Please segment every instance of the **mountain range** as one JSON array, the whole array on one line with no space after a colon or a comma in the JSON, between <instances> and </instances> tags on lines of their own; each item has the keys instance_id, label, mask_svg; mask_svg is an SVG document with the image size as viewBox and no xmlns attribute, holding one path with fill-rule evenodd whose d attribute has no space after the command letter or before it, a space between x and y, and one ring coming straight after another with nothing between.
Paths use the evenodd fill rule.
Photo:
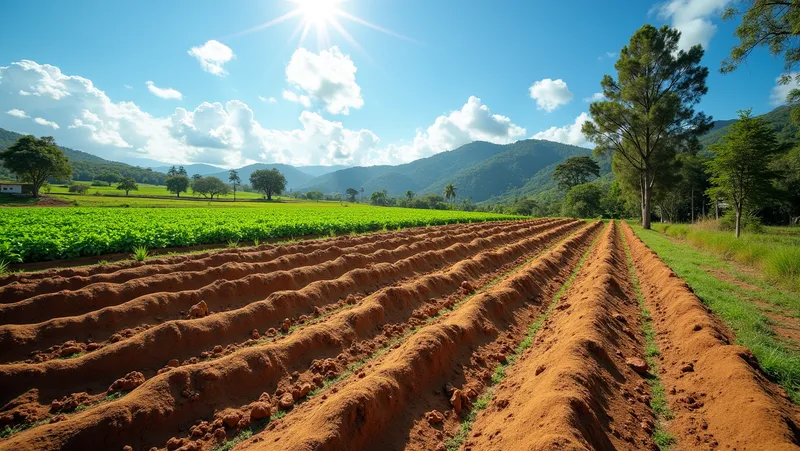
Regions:
<instances>
[{"instance_id":1,"label":"mountain range","mask_svg":"<svg viewBox=\"0 0 800 451\"><path fill-rule=\"evenodd\" d=\"M552 175L556 166L566 158L592 154L590 149L548 141L530 139L504 145L478 141L466 144L454 150L443 152L405 164L362 167L334 166L296 166L284 164L256 163L237 169L243 183L248 183L250 175L254 170L277 168L287 179L287 190L304 192L316 189L326 194L343 193L350 187L368 194L385 189L392 196L403 196L409 189L418 195L441 194L446 185L454 184L459 199L471 198L473 202L493 202L525 197L551 190L554 186ZM142 160L149 167L140 167L112 161L78 150L61 147L73 166L75 180L92 180L101 170L109 170L136 178L139 182L162 184L171 165L151 160ZM790 119L790 107L782 106L762 116L775 128L781 141L792 141L798 132L798 127ZM215 176L227 182L229 173L227 169L207 164L184 165L189 175L197 174ZM721 139L736 120L715 121L711 131L701 138L701 143L705 148ZM22 135L0 128L0 151L12 144ZM598 158L602 177L610 173L610 158ZM0 178L8 178L12 175L0 166Z\"/></svg>"}]
</instances>

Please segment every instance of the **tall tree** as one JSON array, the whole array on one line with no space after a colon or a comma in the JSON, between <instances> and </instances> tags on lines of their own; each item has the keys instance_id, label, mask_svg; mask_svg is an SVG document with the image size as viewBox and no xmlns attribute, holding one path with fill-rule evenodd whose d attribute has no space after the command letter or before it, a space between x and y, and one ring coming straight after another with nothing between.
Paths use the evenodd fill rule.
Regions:
<instances>
[{"instance_id":1,"label":"tall tree","mask_svg":"<svg viewBox=\"0 0 800 451\"><path fill-rule=\"evenodd\" d=\"M356 189L352 188L347 188L346 193L347 197L350 202L354 202L356 201L356 197L359 193Z\"/></svg>"},{"instance_id":2,"label":"tall tree","mask_svg":"<svg viewBox=\"0 0 800 451\"><path fill-rule=\"evenodd\" d=\"M73 172L67 158L62 151L56 144L53 137L47 137L37 138L31 135L21 137L12 145L0 153L0 159L5 167L23 181L31 183L33 197L39 197L39 191L42 185L50 178L56 178L69 179Z\"/></svg>"},{"instance_id":3,"label":"tall tree","mask_svg":"<svg viewBox=\"0 0 800 451\"><path fill-rule=\"evenodd\" d=\"M232 168L229 172L229 178L228 180L232 183L233 191L234 201L235 203L236 199L237 186L241 184L241 180L238 174L238 171Z\"/></svg>"},{"instance_id":4,"label":"tall tree","mask_svg":"<svg viewBox=\"0 0 800 451\"><path fill-rule=\"evenodd\" d=\"M591 176L599 177L600 167L591 157L585 156L573 157L567 159L556 167L552 178L556 181L559 188L564 191L568 191L573 187L588 182Z\"/></svg>"},{"instance_id":5,"label":"tall tree","mask_svg":"<svg viewBox=\"0 0 800 451\"><path fill-rule=\"evenodd\" d=\"M107 183L109 187L114 183L117 183L121 181L123 177L119 173L110 171L103 171L94 178L97 180L102 181Z\"/></svg>"},{"instance_id":6,"label":"tall tree","mask_svg":"<svg viewBox=\"0 0 800 451\"><path fill-rule=\"evenodd\" d=\"M735 236L739 238L741 230L741 218L743 213L757 206L759 202L770 198L774 193L773 183L777 175L771 167L770 163L782 150L777 141L774 130L761 118L751 116L751 110L739 111L740 120L730 126L730 131L719 143L708 146L716 156L707 163L711 176L712 187L710 191L712 196L719 195L735 209Z\"/></svg>"},{"instance_id":7,"label":"tall tree","mask_svg":"<svg viewBox=\"0 0 800 451\"><path fill-rule=\"evenodd\" d=\"M177 175L171 176L167 178L165 182L167 190L172 193L175 194L179 197L181 192L185 192L188 190L190 183L189 178L184 174L180 174L180 172L176 172Z\"/></svg>"},{"instance_id":8,"label":"tall tree","mask_svg":"<svg viewBox=\"0 0 800 451\"><path fill-rule=\"evenodd\" d=\"M201 177L194 180L192 184L193 191L200 194L204 197L209 197L213 200L215 196L227 195L229 191L229 187L219 178L211 176Z\"/></svg>"},{"instance_id":9,"label":"tall tree","mask_svg":"<svg viewBox=\"0 0 800 451\"><path fill-rule=\"evenodd\" d=\"M414 199L415 193L411 190L407 190L405 194L407 198L410 201Z\"/></svg>"},{"instance_id":10,"label":"tall tree","mask_svg":"<svg viewBox=\"0 0 800 451\"><path fill-rule=\"evenodd\" d=\"M723 19L730 20L741 17L741 22L734 32L740 42L732 48L729 56L722 62L721 73L728 73L737 69L757 47L766 47L773 56L783 55L786 73L780 78L779 83L788 85L794 83L794 87L788 91L787 103L797 104L800 99L800 89L796 88L800 80L800 74L792 75L792 71L800 61L800 5L797 0L748 0L739 3L748 5L747 9L728 8L723 15ZM800 108L792 108L792 119L796 122L800 122Z\"/></svg>"},{"instance_id":11,"label":"tall tree","mask_svg":"<svg viewBox=\"0 0 800 451\"><path fill-rule=\"evenodd\" d=\"M126 177L121 180L117 187L117 190L121 190L125 191L127 197L130 191L138 190L138 186L134 178Z\"/></svg>"},{"instance_id":12,"label":"tall tree","mask_svg":"<svg viewBox=\"0 0 800 451\"><path fill-rule=\"evenodd\" d=\"M697 137L711 128L711 118L702 113L695 113L693 107L707 91L706 82L708 68L699 65L704 52L699 44L687 51L677 50L680 32L667 26L658 29L651 25L645 25L632 36L628 45L621 49L619 59L615 65L618 75L616 80L607 74L601 81L605 100L592 103L589 110L593 121L584 122L582 129L585 136L597 145L595 152L601 154L612 152L618 157L614 163L628 165L637 176L641 202L642 227L650 229L651 200L653 188L661 172L673 165L676 153L698 147Z\"/></svg>"},{"instance_id":13,"label":"tall tree","mask_svg":"<svg viewBox=\"0 0 800 451\"><path fill-rule=\"evenodd\" d=\"M456 197L457 189L453 184L449 184L444 188L443 195L446 201L447 200L451 200L451 198L454 203Z\"/></svg>"},{"instance_id":14,"label":"tall tree","mask_svg":"<svg viewBox=\"0 0 800 451\"><path fill-rule=\"evenodd\" d=\"M257 170L252 173L250 177L250 181L253 188L254 189L265 194L268 200L272 200L272 195L280 195L285 189L287 181L284 175L275 168L268 170Z\"/></svg>"}]
</instances>

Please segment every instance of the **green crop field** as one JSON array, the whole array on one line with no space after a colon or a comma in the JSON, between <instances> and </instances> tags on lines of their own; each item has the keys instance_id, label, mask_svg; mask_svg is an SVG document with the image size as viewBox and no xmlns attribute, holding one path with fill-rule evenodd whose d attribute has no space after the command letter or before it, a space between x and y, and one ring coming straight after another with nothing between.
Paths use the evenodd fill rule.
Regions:
<instances>
[{"instance_id":1,"label":"green crop field","mask_svg":"<svg viewBox=\"0 0 800 451\"><path fill-rule=\"evenodd\" d=\"M0 259L9 262L30 262L132 251L134 247L143 246L151 249L244 241L367 232L407 227L493 220L512 219L516 216L472 212L406 209L326 202L248 203L254 208L226 207L190 207L175 209L143 208L104 208L78 207L74 208L24 207L0 209Z\"/></svg>"}]
</instances>

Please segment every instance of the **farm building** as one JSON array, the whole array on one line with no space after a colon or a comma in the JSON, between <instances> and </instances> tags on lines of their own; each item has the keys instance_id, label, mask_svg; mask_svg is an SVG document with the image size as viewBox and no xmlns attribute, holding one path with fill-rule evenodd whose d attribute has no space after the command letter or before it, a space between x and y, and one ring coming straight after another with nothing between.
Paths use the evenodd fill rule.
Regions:
<instances>
[{"instance_id":1,"label":"farm building","mask_svg":"<svg viewBox=\"0 0 800 451\"><path fill-rule=\"evenodd\" d=\"M0 182L0 194L18 194L29 193L31 192L31 188L30 184L17 182Z\"/></svg>"}]
</instances>

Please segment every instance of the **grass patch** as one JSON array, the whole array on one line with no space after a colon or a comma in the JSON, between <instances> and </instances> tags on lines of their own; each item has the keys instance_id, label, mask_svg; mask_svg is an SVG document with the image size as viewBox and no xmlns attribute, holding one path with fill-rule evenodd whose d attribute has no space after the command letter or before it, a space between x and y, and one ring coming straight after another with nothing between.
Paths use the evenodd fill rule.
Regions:
<instances>
[{"instance_id":1,"label":"grass patch","mask_svg":"<svg viewBox=\"0 0 800 451\"><path fill-rule=\"evenodd\" d=\"M253 422L246 428L241 431L231 439L213 448L213 451L228 451L232 449L237 445L263 430L273 419L277 414L270 418Z\"/></svg>"},{"instance_id":2,"label":"grass patch","mask_svg":"<svg viewBox=\"0 0 800 451\"><path fill-rule=\"evenodd\" d=\"M25 423L11 427L12 426L6 426L0 433L0 439L5 439L10 437L15 434L31 428L36 427L40 425L45 424L49 421L49 418L35 422L29 423Z\"/></svg>"},{"instance_id":3,"label":"grass patch","mask_svg":"<svg viewBox=\"0 0 800 451\"><path fill-rule=\"evenodd\" d=\"M539 330L548 316L556 306L568 288L572 285L601 234L600 232L592 242L568 278L562 285L552 299L546 311L539 315L535 321L530 324L527 335L520 343L511 355L506 358L506 362L498 365L492 374L490 382L485 392L478 398L467 416L463 419L458 433L444 442L447 451L458 451L466 439L479 412L485 409L489 404L493 395L493 388L501 382L507 376L506 369L514 364L522 353L532 345L536 334Z\"/></svg>"},{"instance_id":4,"label":"grass patch","mask_svg":"<svg viewBox=\"0 0 800 451\"><path fill-rule=\"evenodd\" d=\"M800 291L800 236L787 232L787 228L768 228L768 233L745 233L737 240L731 232L711 229L707 225L669 224L652 224L653 229L672 237L686 240L694 246L711 252L722 259L736 261L756 268L763 273L765 277L795 291Z\"/></svg>"},{"instance_id":5,"label":"grass patch","mask_svg":"<svg viewBox=\"0 0 800 451\"><path fill-rule=\"evenodd\" d=\"M651 399L650 406L656 418L655 427L652 433L652 438L661 450L667 450L676 443L676 439L666 429L667 422L674 418L674 414L670 409L667 402L665 388L659 376L659 367L657 357L661 354L655 341L656 333L652 326L652 318L649 310L646 306L638 278L634 269L632 256L627 242L621 237L625 253L627 266L636 297L641 309L642 327L645 338L645 354L649 369L649 375L646 379L651 389Z\"/></svg>"},{"instance_id":6,"label":"grass patch","mask_svg":"<svg viewBox=\"0 0 800 451\"><path fill-rule=\"evenodd\" d=\"M149 252L146 246L137 246L133 248L133 256L134 260L141 262L147 259L149 255Z\"/></svg>"},{"instance_id":7,"label":"grass patch","mask_svg":"<svg viewBox=\"0 0 800 451\"><path fill-rule=\"evenodd\" d=\"M781 343L770 325L770 321L753 301L757 299L763 302L789 307L796 311L800 305L800 298L784 293L763 283L759 286L763 288L758 294L732 283L721 280L703 269L708 267L726 269L728 265L712 256L687 246L676 243L655 231L647 231L634 224L634 231L675 273L690 285L697 296L736 333L736 343L750 349L767 375L785 388L795 403L800 403L800 353Z\"/></svg>"}]
</instances>

